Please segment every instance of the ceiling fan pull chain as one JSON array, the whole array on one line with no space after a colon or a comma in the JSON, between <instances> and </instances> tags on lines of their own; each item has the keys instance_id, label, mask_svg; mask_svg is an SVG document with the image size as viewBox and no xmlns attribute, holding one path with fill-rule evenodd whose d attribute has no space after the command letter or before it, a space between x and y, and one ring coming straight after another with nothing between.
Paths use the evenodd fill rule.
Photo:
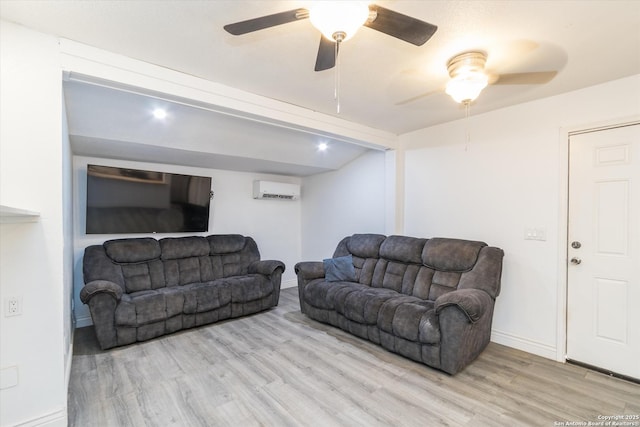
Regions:
<instances>
[{"instance_id":1,"label":"ceiling fan pull chain","mask_svg":"<svg viewBox=\"0 0 640 427\"><path fill-rule=\"evenodd\" d=\"M469 120L470 114L470 106L471 102L470 101L466 101L465 103L464 101L465 111L465 151L468 151L470 140Z\"/></svg>"},{"instance_id":2,"label":"ceiling fan pull chain","mask_svg":"<svg viewBox=\"0 0 640 427\"><path fill-rule=\"evenodd\" d=\"M334 93L334 98L336 102L336 111L338 115L340 112L340 58L339 54L340 40L338 39L335 44L335 60L336 68L335 66Z\"/></svg>"}]
</instances>

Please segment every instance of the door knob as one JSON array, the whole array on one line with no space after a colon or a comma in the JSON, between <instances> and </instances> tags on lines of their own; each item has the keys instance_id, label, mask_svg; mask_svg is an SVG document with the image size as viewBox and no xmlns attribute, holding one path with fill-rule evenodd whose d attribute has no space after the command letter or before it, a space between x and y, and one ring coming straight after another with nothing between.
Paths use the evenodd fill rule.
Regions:
<instances>
[{"instance_id":1,"label":"door knob","mask_svg":"<svg viewBox=\"0 0 640 427\"><path fill-rule=\"evenodd\" d=\"M575 249L579 249L581 247L581 243L578 241L574 241L571 243L571 247Z\"/></svg>"},{"instance_id":2,"label":"door knob","mask_svg":"<svg viewBox=\"0 0 640 427\"><path fill-rule=\"evenodd\" d=\"M580 258L574 257L572 258L571 258L570 262L575 265L581 264L582 260Z\"/></svg>"}]
</instances>

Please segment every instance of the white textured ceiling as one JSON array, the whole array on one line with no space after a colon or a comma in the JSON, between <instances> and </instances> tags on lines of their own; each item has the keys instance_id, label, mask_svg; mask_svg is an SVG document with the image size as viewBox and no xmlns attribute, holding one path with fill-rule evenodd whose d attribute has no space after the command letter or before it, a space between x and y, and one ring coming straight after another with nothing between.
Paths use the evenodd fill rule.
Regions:
<instances>
[{"instance_id":1,"label":"white textured ceiling","mask_svg":"<svg viewBox=\"0 0 640 427\"><path fill-rule=\"evenodd\" d=\"M158 94L127 90L121 86L116 88L70 79L64 82L64 89L69 131L73 152L80 155L153 162L178 164L201 167L263 173L303 176L337 169L367 151L364 147L317 134L274 125L229 114L222 113L203 104L181 102ZM154 118L152 112L157 108L165 110L168 116L162 120ZM322 143L327 145L326 151L320 151L318 147Z\"/></svg>"},{"instance_id":2,"label":"white textured ceiling","mask_svg":"<svg viewBox=\"0 0 640 427\"><path fill-rule=\"evenodd\" d=\"M640 1L557 1L531 0L509 1L399 1L376 1L381 6L436 24L439 31L423 46L417 47L365 27L341 47L341 118L377 129L399 134L463 117L464 111L441 91L447 80L446 61L455 54L472 49L488 53L487 69L499 74L557 70L557 75L548 83L537 85L496 85L488 87L472 106L471 113L476 114L597 84L640 73ZM336 114L333 96L334 74L332 70L321 72L312 71L320 36L307 19L241 36L228 35L222 28L225 24L309 5L304 1L90 1L13 1L1 0L0 13L3 18L35 29L267 97L330 115ZM332 169L335 165L313 163L312 167ZM258 140L246 140L247 147L259 144ZM293 159L294 163L307 166L303 160Z\"/></svg>"}]
</instances>

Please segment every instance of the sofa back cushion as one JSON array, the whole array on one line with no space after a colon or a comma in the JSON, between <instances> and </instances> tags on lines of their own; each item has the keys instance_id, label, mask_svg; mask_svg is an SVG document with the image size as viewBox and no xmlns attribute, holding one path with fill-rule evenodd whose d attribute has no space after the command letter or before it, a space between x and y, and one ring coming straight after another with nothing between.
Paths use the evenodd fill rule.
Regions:
<instances>
[{"instance_id":1,"label":"sofa back cushion","mask_svg":"<svg viewBox=\"0 0 640 427\"><path fill-rule=\"evenodd\" d=\"M416 284L418 289L414 288L414 294L428 295L428 299L433 300L444 294L457 289L463 274L471 271L476 266L480 252L487 244L483 242L457 239L437 238L427 240L422 253L422 262L427 270L422 272L420 279Z\"/></svg>"},{"instance_id":2,"label":"sofa back cushion","mask_svg":"<svg viewBox=\"0 0 640 427\"><path fill-rule=\"evenodd\" d=\"M240 252L244 249L247 243L247 238L244 236L236 234L229 234L225 235L212 235L207 238L211 255L217 255L228 254Z\"/></svg>"},{"instance_id":3,"label":"sofa back cushion","mask_svg":"<svg viewBox=\"0 0 640 427\"><path fill-rule=\"evenodd\" d=\"M403 236L389 236L383 242L380 247L380 257L376 263L371 287L381 287L394 290L403 293L410 294L418 272L421 265L421 256L426 240L425 239Z\"/></svg>"},{"instance_id":4,"label":"sofa back cushion","mask_svg":"<svg viewBox=\"0 0 640 427\"><path fill-rule=\"evenodd\" d=\"M353 262L355 270L356 282L370 286L373 279L375 266L379 258L380 246L387 236L376 234L355 234L351 236L344 238L338 245L334 253L333 257L352 255Z\"/></svg>"},{"instance_id":5,"label":"sofa back cushion","mask_svg":"<svg viewBox=\"0 0 640 427\"><path fill-rule=\"evenodd\" d=\"M462 273L470 270L476 265L481 248L488 246L484 242L455 239L437 238L433 238L428 240L424 246L421 256L421 260L424 265L438 271L455 272Z\"/></svg>"},{"instance_id":6,"label":"sofa back cushion","mask_svg":"<svg viewBox=\"0 0 640 427\"><path fill-rule=\"evenodd\" d=\"M108 257L103 245L92 245L85 248L83 259L83 281L87 283L98 280L107 280L120 286L123 292L126 292L124 279L121 266L118 264L114 263L112 259Z\"/></svg>"},{"instance_id":7,"label":"sofa back cushion","mask_svg":"<svg viewBox=\"0 0 640 427\"><path fill-rule=\"evenodd\" d=\"M394 290L401 293L429 300L435 300L441 295L460 288L481 288L495 298L499 292L501 270L502 250L490 247L484 242L455 239L439 238L425 239L403 236L362 235L357 234L341 240L333 257L351 254L356 272L356 278L359 283L374 287L380 287Z\"/></svg>"},{"instance_id":8,"label":"sofa back cushion","mask_svg":"<svg viewBox=\"0 0 640 427\"><path fill-rule=\"evenodd\" d=\"M408 264L422 264L422 253L427 239L403 236L392 235L385 239L380 248L380 257L392 261L397 261Z\"/></svg>"},{"instance_id":9,"label":"sofa back cushion","mask_svg":"<svg viewBox=\"0 0 640 427\"><path fill-rule=\"evenodd\" d=\"M160 288L165 287L165 281L163 265L160 259L161 253L159 242L152 238L132 238L128 239L118 239L107 241L103 244L104 251L107 257L115 264L120 266L121 275L123 283L119 283L127 293ZM102 279L118 282L109 277L105 277Z\"/></svg>"},{"instance_id":10,"label":"sofa back cushion","mask_svg":"<svg viewBox=\"0 0 640 427\"><path fill-rule=\"evenodd\" d=\"M248 273L248 267L250 263L260 260L260 254L256 243L253 238L235 234L228 235L212 235L207 237L210 253L210 258L213 274L217 278L244 275Z\"/></svg>"},{"instance_id":11,"label":"sofa back cushion","mask_svg":"<svg viewBox=\"0 0 640 427\"><path fill-rule=\"evenodd\" d=\"M103 246L106 252L107 256L117 263L137 263L160 258L161 252L159 243L156 239L150 238L128 238L126 239L115 239L104 242Z\"/></svg>"},{"instance_id":12,"label":"sofa back cushion","mask_svg":"<svg viewBox=\"0 0 640 427\"><path fill-rule=\"evenodd\" d=\"M85 283L95 280L108 280L120 285L125 293L129 293L214 280L225 277L244 275L248 273L249 264L260 259L260 254L253 238L240 235L212 235L207 237L195 236L157 239L149 238L132 238L109 240L100 245L96 245L86 248L83 263L83 270Z\"/></svg>"},{"instance_id":13,"label":"sofa back cushion","mask_svg":"<svg viewBox=\"0 0 640 427\"><path fill-rule=\"evenodd\" d=\"M164 238L159 241L162 254L161 257L163 263L166 283L168 287L213 280L212 268L209 258L209 245L205 237L193 236L188 237L172 238Z\"/></svg>"}]
</instances>

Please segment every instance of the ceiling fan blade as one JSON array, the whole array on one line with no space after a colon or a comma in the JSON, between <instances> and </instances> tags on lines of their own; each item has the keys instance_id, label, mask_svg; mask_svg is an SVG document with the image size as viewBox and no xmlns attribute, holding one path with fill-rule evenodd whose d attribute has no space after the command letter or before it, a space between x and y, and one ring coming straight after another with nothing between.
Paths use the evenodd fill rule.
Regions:
<instances>
[{"instance_id":1,"label":"ceiling fan blade","mask_svg":"<svg viewBox=\"0 0 640 427\"><path fill-rule=\"evenodd\" d=\"M544 84L549 82L557 75L558 71L545 71L543 72L533 72L500 74L497 79L493 84L500 85L525 85Z\"/></svg>"},{"instance_id":2,"label":"ceiling fan blade","mask_svg":"<svg viewBox=\"0 0 640 427\"><path fill-rule=\"evenodd\" d=\"M372 22L367 21L364 25L373 29L418 46L422 45L431 38L431 36L437 31L437 26L428 23L417 19L385 8L374 4L369 6L371 12L376 12L376 17Z\"/></svg>"},{"instance_id":3,"label":"ceiling fan blade","mask_svg":"<svg viewBox=\"0 0 640 427\"><path fill-rule=\"evenodd\" d=\"M394 105L399 106L405 105L430 96L443 91L439 89L438 90L434 90L417 95L410 98L405 99L394 104Z\"/></svg>"},{"instance_id":4,"label":"ceiling fan blade","mask_svg":"<svg viewBox=\"0 0 640 427\"><path fill-rule=\"evenodd\" d=\"M232 35L240 35L287 23L296 21L296 20L308 18L308 10L301 8L297 9L264 16L248 20L226 25L223 28Z\"/></svg>"},{"instance_id":5,"label":"ceiling fan blade","mask_svg":"<svg viewBox=\"0 0 640 427\"><path fill-rule=\"evenodd\" d=\"M315 71L321 71L333 68L335 66L336 56L336 49L335 42L330 41L321 35L321 37L315 67Z\"/></svg>"}]
</instances>

